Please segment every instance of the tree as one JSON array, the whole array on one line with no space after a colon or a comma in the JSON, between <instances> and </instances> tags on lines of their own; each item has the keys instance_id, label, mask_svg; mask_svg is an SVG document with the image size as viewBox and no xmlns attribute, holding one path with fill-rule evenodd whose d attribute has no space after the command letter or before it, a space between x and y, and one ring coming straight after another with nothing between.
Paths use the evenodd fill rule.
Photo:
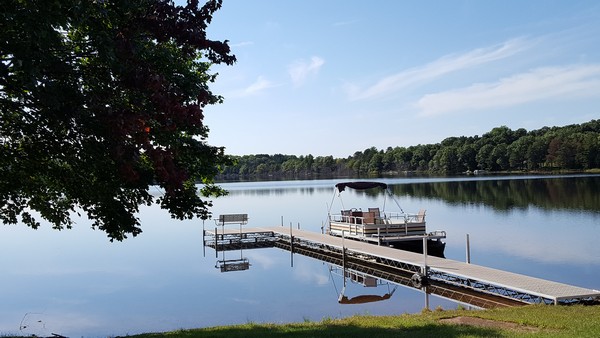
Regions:
<instances>
[{"instance_id":1,"label":"tree","mask_svg":"<svg viewBox=\"0 0 600 338\"><path fill-rule=\"evenodd\" d=\"M476 159L477 151L472 143L468 143L461 146L458 150L458 157L459 163L465 170L473 171L477 169L477 163Z\"/></svg>"},{"instance_id":2,"label":"tree","mask_svg":"<svg viewBox=\"0 0 600 338\"><path fill-rule=\"evenodd\" d=\"M548 149L548 145L544 139L540 136L535 138L533 142L528 146L526 153L526 158L528 165L528 169L538 169L544 162Z\"/></svg>"},{"instance_id":3,"label":"tree","mask_svg":"<svg viewBox=\"0 0 600 338\"><path fill-rule=\"evenodd\" d=\"M383 169L384 166L383 161L383 154L379 152L375 152L377 153L372 154L368 162L368 173L373 174L380 174Z\"/></svg>"},{"instance_id":4,"label":"tree","mask_svg":"<svg viewBox=\"0 0 600 338\"><path fill-rule=\"evenodd\" d=\"M509 167L507 144L501 143L496 145L492 151L491 155L493 162L492 170L507 170Z\"/></svg>"},{"instance_id":5,"label":"tree","mask_svg":"<svg viewBox=\"0 0 600 338\"><path fill-rule=\"evenodd\" d=\"M433 168L429 168L431 169L445 173L456 173L461 171L458 158L458 153L457 146L452 145L443 147L437 151L432 160L433 164Z\"/></svg>"},{"instance_id":6,"label":"tree","mask_svg":"<svg viewBox=\"0 0 600 338\"><path fill-rule=\"evenodd\" d=\"M483 139L489 139L492 144L496 145L504 143L504 144L508 144L512 143L515 139L515 133L509 128L505 126L495 127L489 132L483 135ZM523 130L518 131L521 133Z\"/></svg>"},{"instance_id":7,"label":"tree","mask_svg":"<svg viewBox=\"0 0 600 338\"><path fill-rule=\"evenodd\" d=\"M478 167L483 170L493 170L494 168L494 161L492 157L492 153L495 147L491 144L484 144L479 150L476 155L476 160L478 164Z\"/></svg>"},{"instance_id":8,"label":"tree","mask_svg":"<svg viewBox=\"0 0 600 338\"><path fill-rule=\"evenodd\" d=\"M93 227L104 230L111 240L120 240L141 233L140 221L135 215L141 205L159 204L175 218L210 217L211 198L224 194L224 190L214 184L214 177L230 160L223 148L209 145L206 140L209 130L203 123L203 109L208 105L222 102L222 98L212 93L207 86L217 77L208 70L212 64L233 64L235 60L226 41L214 41L207 38L205 31L214 14L221 6L221 0L212 0L200 7L197 0L188 0L187 6L177 6L166 0L114 1L30 1L8 0L3 2L0 26L0 217L3 223L15 224L20 222L37 229L40 216L58 229L72 227L71 212L83 210L93 222ZM153 183L164 189L164 195L155 199L148 191Z\"/></svg>"},{"instance_id":9,"label":"tree","mask_svg":"<svg viewBox=\"0 0 600 338\"><path fill-rule=\"evenodd\" d=\"M535 137L531 136L523 136L508 146L508 159L510 168L517 169L523 169L526 162L526 157L527 151L533 142Z\"/></svg>"}]
</instances>

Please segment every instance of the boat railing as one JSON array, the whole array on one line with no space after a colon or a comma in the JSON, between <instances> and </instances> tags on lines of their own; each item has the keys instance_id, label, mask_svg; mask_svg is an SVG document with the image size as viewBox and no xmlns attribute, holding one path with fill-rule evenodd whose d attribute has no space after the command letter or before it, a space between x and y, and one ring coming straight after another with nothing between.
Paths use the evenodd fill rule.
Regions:
<instances>
[{"instance_id":1,"label":"boat railing","mask_svg":"<svg viewBox=\"0 0 600 338\"><path fill-rule=\"evenodd\" d=\"M425 221L424 213L401 213L393 212L391 213L387 213L383 215L377 220L381 220L380 224L391 224L414 223L424 223ZM378 223L380 222L375 222Z\"/></svg>"},{"instance_id":2,"label":"boat railing","mask_svg":"<svg viewBox=\"0 0 600 338\"><path fill-rule=\"evenodd\" d=\"M334 214L330 216L330 220L336 222L346 223L360 225L367 224L366 218L361 216L352 216L336 214Z\"/></svg>"},{"instance_id":3,"label":"boat railing","mask_svg":"<svg viewBox=\"0 0 600 338\"><path fill-rule=\"evenodd\" d=\"M339 214L330 215L330 222L333 222L341 224L345 224L346 229L342 230L350 235L359 235L364 236L364 228L365 218L360 216L355 216Z\"/></svg>"},{"instance_id":4,"label":"boat railing","mask_svg":"<svg viewBox=\"0 0 600 338\"><path fill-rule=\"evenodd\" d=\"M418 213L408 213L398 214L398 218L399 217L403 218L406 223L424 223L425 221L425 212L426 211L422 210Z\"/></svg>"},{"instance_id":5,"label":"boat railing","mask_svg":"<svg viewBox=\"0 0 600 338\"><path fill-rule=\"evenodd\" d=\"M330 226L329 231L338 233L343 232L348 235L359 236L382 236L405 235L422 233L425 234L425 225L423 214L389 213L382 213L377 217L369 212L353 211L355 212L342 212L342 214L329 214Z\"/></svg>"},{"instance_id":6,"label":"boat railing","mask_svg":"<svg viewBox=\"0 0 600 338\"><path fill-rule=\"evenodd\" d=\"M398 225L414 223L423 223L425 222L423 214L393 213L387 213L377 217L372 215L360 216L341 214L330 214L330 221L345 223L356 225L371 224L379 224Z\"/></svg>"},{"instance_id":7,"label":"boat railing","mask_svg":"<svg viewBox=\"0 0 600 338\"><path fill-rule=\"evenodd\" d=\"M408 219L405 213L397 213L391 212L393 213L386 213L383 218L390 221L390 223L402 223Z\"/></svg>"}]
</instances>

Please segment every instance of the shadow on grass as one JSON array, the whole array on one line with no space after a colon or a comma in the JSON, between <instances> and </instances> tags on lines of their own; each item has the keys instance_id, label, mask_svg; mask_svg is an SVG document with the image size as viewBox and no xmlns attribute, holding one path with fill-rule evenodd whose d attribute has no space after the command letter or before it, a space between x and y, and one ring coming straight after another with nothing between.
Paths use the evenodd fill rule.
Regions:
<instances>
[{"instance_id":1,"label":"shadow on grass","mask_svg":"<svg viewBox=\"0 0 600 338\"><path fill-rule=\"evenodd\" d=\"M189 338L205 338L257 337L263 338L274 337L358 337L364 338L395 337L489 337L502 337L507 335L498 329L459 325L439 325L427 324L416 327L392 327L388 328L355 326L351 325L332 325L322 324L310 327L302 326L251 325L205 329L176 331L167 333L144 334L136 337L143 338L174 337Z\"/></svg>"}]
</instances>

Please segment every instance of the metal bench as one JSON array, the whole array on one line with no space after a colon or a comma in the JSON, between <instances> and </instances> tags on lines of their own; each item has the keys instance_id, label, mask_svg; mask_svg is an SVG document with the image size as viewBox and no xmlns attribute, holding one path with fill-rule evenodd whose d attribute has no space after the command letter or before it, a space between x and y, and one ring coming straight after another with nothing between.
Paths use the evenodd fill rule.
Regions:
<instances>
[{"instance_id":1,"label":"metal bench","mask_svg":"<svg viewBox=\"0 0 600 338\"><path fill-rule=\"evenodd\" d=\"M225 214L223 215L219 215L219 216L218 220L215 220L216 223L223 226L229 224L238 224L243 225L247 224L248 220L248 214Z\"/></svg>"}]
</instances>

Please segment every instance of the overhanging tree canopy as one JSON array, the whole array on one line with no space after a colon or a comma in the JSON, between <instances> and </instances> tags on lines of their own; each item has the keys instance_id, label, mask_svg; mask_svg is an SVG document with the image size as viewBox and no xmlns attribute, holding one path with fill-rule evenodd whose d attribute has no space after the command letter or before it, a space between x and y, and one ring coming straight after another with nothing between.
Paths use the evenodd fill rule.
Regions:
<instances>
[{"instance_id":1,"label":"overhanging tree canopy","mask_svg":"<svg viewBox=\"0 0 600 338\"><path fill-rule=\"evenodd\" d=\"M207 88L217 75L209 72L210 64L233 64L235 60L226 41L214 41L207 38L206 28L223 1L212 0L200 7L198 1L188 0L187 6L175 6L172 1L160 0L123 1L33 0L9 0L3 2L0 24L0 219L6 224L24 223L36 229L40 225L35 212L59 229L72 227L71 213L82 209L93 222L93 227L106 231L112 241L141 233L140 223L135 214L141 205L159 204L175 218L210 217L211 198L225 193L213 180L220 168L230 161L223 148L209 145L206 141L209 130L203 123L203 110L207 105L220 103L222 99ZM155 200L148 189L155 183L165 192ZM203 182L202 188L197 188L195 182Z\"/></svg>"}]
</instances>

